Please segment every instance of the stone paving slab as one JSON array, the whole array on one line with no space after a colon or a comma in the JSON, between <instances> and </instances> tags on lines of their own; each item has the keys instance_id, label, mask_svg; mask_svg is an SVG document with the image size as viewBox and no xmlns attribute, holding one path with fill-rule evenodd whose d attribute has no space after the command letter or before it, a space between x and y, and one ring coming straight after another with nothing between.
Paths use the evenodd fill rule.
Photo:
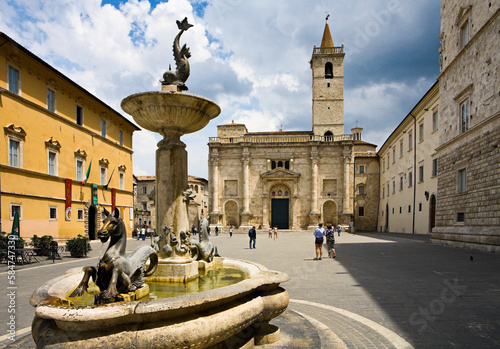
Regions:
<instances>
[{"instance_id":1,"label":"stone paving slab","mask_svg":"<svg viewBox=\"0 0 500 349\"><path fill-rule=\"evenodd\" d=\"M267 233L258 233L256 249L249 249L247 234L234 234L231 239L227 233L212 238L222 256L243 259L260 263L269 268L286 272L292 279L282 285L288 291L292 300L306 301L340 309L367 319L396 334L415 348L485 348L500 347L500 257L496 254L430 244L425 236L421 237L373 233L354 234L342 233L336 240L337 258L314 261L314 240L312 232L287 232L279 235L277 240L267 239ZM62 273L69 268L96 264L100 248L100 242L93 242L91 256L84 260L68 260L56 261L54 265L42 264L25 266L16 272L16 330L29 330L35 309L28 304L29 296L43 282ZM348 343L350 333L355 340L357 331L370 334L358 338L358 345L391 346L385 342L369 343L382 339L378 330L367 331L363 322L350 324L347 319L339 319L338 315L316 307L312 310L306 307L302 312L331 329ZM0 294L0 323L4 324L0 336L0 347L5 344L6 324L8 319L7 308L9 301L5 287L7 278L6 267L0 265L0 284L3 288ZM150 243L129 239L127 250L132 251L138 244ZM292 301L289 308L294 311L296 304Z\"/></svg>"}]
</instances>

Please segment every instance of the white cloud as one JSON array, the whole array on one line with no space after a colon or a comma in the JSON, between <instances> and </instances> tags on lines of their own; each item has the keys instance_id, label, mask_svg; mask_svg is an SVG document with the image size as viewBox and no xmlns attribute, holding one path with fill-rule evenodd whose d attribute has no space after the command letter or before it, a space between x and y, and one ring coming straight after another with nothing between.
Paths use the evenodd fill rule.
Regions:
<instances>
[{"instance_id":1,"label":"white cloud","mask_svg":"<svg viewBox=\"0 0 500 349\"><path fill-rule=\"evenodd\" d=\"M120 108L121 100L132 93L160 89L159 81L170 63L175 70L171 44L178 31L175 21L186 17L194 26L182 35L181 41L190 47L192 54L190 61L192 74L187 84L191 92L215 100L222 108L221 115L200 132L182 137L189 153L189 174L207 178L208 138L216 136L216 125L234 121L245 123L250 131L271 131L279 129L282 123L284 130L311 130L311 72L309 66L313 46L320 44L324 26L325 10L331 14L329 23L335 45L345 44L345 123L347 133L357 119L364 130L364 139L381 145L386 137L432 84L438 66L436 45L439 28L439 5L433 0L414 2L399 0L362 0L348 3L323 1L279 0L270 2L266 0L209 0L207 7L198 12L204 1L172 0L158 4L153 8L147 0L128 0L117 7L101 4L101 0L46 0L42 1L19 0L0 2L0 29L27 48L130 119ZM139 175L155 173L154 151L160 136L142 130L134 135L134 173ZM356 37L368 36L367 44L356 46ZM429 52L435 55L435 60L428 63ZM437 30L428 34L433 25Z\"/></svg>"}]
</instances>

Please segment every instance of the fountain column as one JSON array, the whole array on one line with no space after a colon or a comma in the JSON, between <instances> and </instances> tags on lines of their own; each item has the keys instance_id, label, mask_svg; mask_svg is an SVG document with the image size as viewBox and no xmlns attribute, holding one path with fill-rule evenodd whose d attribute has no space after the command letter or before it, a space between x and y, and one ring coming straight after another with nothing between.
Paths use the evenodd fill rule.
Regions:
<instances>
[{"instance_id":1,"label":"fountain column","mask_svg":"<svg viewBox=\"0 0 500 349\"><path fill-rule=\"evenodd\" d=\"M159 132L165 137L157 144L156 159L156 197L155 201L156 207L157 233L166 227L174 232L189 231L189 222L187 212L187 206L182 192L188 187L187 155L186 146L180 139L180 133L163 130ZM181 262L180 258L186 262L190 261L189 254L179 254L174 248L172 257L177 259L177 262ZM162 240L160 244L162 251L164 245L168 242ZM160 257L166 257L164 251L159 252Z\"/></svg>"}]
</instances>

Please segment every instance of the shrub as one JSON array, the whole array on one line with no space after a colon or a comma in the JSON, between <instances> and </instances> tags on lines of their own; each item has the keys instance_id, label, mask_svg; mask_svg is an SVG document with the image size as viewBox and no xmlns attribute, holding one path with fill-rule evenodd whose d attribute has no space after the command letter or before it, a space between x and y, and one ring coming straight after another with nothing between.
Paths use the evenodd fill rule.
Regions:
<instances>
[{"instance_id":1,"label":"shrub","mask_svg":"<svg viewBox=\"0 0 500 349\"><path fill-rule=\"evenodd\" d=\"M92 250L89 240L89 239L84 236L80 234L78 234L78 236L67 241L66 244L66 251L70 252L71 257L81 257L86 256L86 253Z\"/></svg>"},{"instance_id":2,"label":"shrub","mask_svg":"<svg viewBox=\"0 0 500 349\"><path fill-rule=\"evenodd\" d=\"M41 237L36 236L38 235L34 235L31 239L31 243L36 250L36 254L39 255L44 256L48 256L50 248L50 243L53 239L53 237L49 235L45 235Z\"/></svg>"}]
</instances>

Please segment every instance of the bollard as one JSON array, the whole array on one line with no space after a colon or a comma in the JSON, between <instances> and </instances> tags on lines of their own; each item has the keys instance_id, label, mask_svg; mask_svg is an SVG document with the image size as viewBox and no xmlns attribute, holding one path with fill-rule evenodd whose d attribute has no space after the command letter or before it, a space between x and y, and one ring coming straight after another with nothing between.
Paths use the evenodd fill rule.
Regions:
<instances>
[{"instance_id":1,"label":"bollard","mask_svg":"<svg viewBox=\"0 0 500 349\"><path fill-rule=\"evenodd\" d=\"M54 240L50 242L50 247L51 255L53 262L54 264L55 262L55 258L57 251L58 245L57 241L54 241Z\"/></svg>"}]
</instances>

